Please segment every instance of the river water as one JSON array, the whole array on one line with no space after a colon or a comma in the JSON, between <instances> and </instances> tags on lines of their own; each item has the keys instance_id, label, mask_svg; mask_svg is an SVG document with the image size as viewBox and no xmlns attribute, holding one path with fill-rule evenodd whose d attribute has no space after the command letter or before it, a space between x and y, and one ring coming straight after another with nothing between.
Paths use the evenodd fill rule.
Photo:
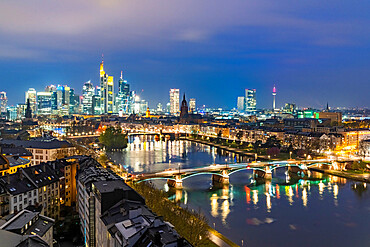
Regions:
<instances>
[{"instance_id":1,"label":"river water","mask_svg":"<svg viewBox=\"0 0 370 247\"><path fill-rule=\"evenodd\" d=\"M211 175L201 175L192 177L183 181L183 190L169 189L165 180L156 180L152 182L159 188L168 191L171 199L180 201L183 206L202 212L208 219L210 225L236 243L241 246L347 246L355 247L360 246L370 246L370 193L368 189L370 185L333 176L325 176L320 173L313 172L309 181L287 176L285 168L280 168L273 171L273 180L266 182L254 181L251 171L243 171L235 173L230 176L230 185L224 186L212 187ZM169 168L176 169L200 167L215 163L220 164L240 162L246 162L248 159L201 144L181 140L169 141L155 141L153 137L130 137L128 148L121 152L115 152L108 154L115 162L127 168L130 172L139 173L162 171Z\"/></svg>"}]
</instances>

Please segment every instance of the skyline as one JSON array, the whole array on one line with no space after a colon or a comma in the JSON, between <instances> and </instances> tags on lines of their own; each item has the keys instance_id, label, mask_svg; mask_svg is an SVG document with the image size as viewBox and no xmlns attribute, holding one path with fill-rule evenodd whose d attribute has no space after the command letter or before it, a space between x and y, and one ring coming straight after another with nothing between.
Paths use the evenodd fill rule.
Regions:
<instances>
[{"instance_id":1,"label":"skyline","mask_svg":"<svg viewBox=\"0 0 370 247\"><path fill-rule=\"evenodd\" d=\"M231 5L218 1L194 2L162 1L158 3L121 3L117 1L74 1L72 5L50 2L40 5L23 1L0 3L0 14L5 17L0 26L0 61L2 79L0 91L7 91L9 105L24 102L24 92L33 86L38 92L50 84L70 85L80 94L84 82L91 80L94 85L98 84L100 55L104 53L106 70L117 82L121 69L134 90L147 100L152 108L159 102L163 104L169 101L169 88L180 88L180 93L197 99L197 105L228 108L236 108L236 97L243 95L244 88L256 88L258 108L271 108L271 93L274 83L278 90L276 103L279 108L288 102L293 102L302 107L324 108L328 101L330 106L365 107L370 103L368 96L370 73L368 69L370 62L368 49L370 36L369 25L368 3L362 3L355 6L351 3L337 3L335 9L330 8L334 1L301 3L263 1L256 3L237 1ZM157 101L158 97L167 101ZM11 13L20 13L16 17Z\"/></svg>"}]
</instances>

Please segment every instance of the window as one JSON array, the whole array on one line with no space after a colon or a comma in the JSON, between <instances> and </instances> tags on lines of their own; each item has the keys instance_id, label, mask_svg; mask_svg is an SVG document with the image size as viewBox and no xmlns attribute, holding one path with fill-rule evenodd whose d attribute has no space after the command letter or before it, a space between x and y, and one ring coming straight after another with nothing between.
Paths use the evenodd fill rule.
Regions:
<instances>
[{"instance_id":1,"label":"window","mask_svg":"<svg viewBox=\"0 0 370 247\"><path fill-rule=\"evenodd\" d=\"M27 202L27 198L24 198L24 203L26 206Z\"/></svg>"},{"instance_id":2,"label":"window","mask_svg":"<svg viewBox=\"0 0 370 247\"><path fill-rule=\"evenodd\" d=\"M22 194L20 194L19 197L19 201L23 200L22 199Z\"/></svg>"},{"instance_id":3,"label":"window","mask_svg":"<svg viewBox=\"0 0 370 247\"><path fill-rule=\"evenodd\" d=\"M17 199L16 195L13 199L13 202L16 203L17 203Z\"/></svg>"},{"instance_id":4,"label":"window","mask_svg":"<svg viewBox=\"0 0 370 247\"><path fill-rule=\"evenodd\" d=\"M14 212L18 211L17 208L17 206L14 206Z\"/></svg>"},{"instance_id":5,"label":"window","mask_svg":"<svg viewBox=\"0 0 370 247\"><path fill-rule=\"evenodd\" d=\"M19 204L19 210L21 211L23 208L22 204Z\"/></svg>"},{"instance_id":6,"label":"window","mask_svg":"<svg viewBox=\"0 0 370 247\"><path fill-rule=\"evenodd\" d=\"M33 195L36 196L36 191L35 189Z\"/></svg>"},{"instance_id":7,"label":"window","mask_svg":"<svg viewBox=\"0 0 370 247\"><path fill-rule=\"evenodd\" d=\"M39 200L41 203L42 200L42 196L39 196Z\"/></svg>"}]
</instances>

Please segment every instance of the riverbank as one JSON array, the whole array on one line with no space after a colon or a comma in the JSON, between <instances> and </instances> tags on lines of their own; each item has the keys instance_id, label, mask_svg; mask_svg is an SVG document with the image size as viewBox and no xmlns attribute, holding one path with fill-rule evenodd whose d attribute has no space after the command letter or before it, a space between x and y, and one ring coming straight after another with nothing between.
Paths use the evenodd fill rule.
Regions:
<instances>
[{"instance_id":1,"label":"riverbank","mask_svg":"<svg viewBox=\"0 0 370 247\"><path fill-rule=\"evenodd\" d=\"M174 225L177 232L195 246L215 246L236 247L239 246L209 226L207 220L203 214L181 207L178 203L168 200L168 197L164 191L157 189L152 185L147 183L130 183L130 186L136 190L140 194L144 197L147 205L154 213L163 217L167 221Z\"/></svg>"},{"instance_id":2,"label":"riverbank","mask_svg":"<svg viewBox=\"0 0 370 247\"><path fill-rule=\"evenodd\" d=\"M340 171L325 169L314 167L310 167L309 169L313 171L315 171L330 175L351 179L357 181L363 182L370 183L370 174L356 174L345 171Z\"/></svg>"}]
</instances>

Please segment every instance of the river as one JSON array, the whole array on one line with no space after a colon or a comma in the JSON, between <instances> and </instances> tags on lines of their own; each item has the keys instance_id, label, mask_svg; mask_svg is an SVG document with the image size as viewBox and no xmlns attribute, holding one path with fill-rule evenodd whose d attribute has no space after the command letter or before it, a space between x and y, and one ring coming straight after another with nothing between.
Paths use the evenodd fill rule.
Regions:
<instances>
[{"instance_id":1,"label":"river","mask_svg":"<svg viewBox=\"0 0 370 247\"><path fill-rule=\"evenodd\" d=\"M230 185L217 187L212 186L211 175L200 175L183 180L183 190L169 190L165 180L156 180L152 182L159 188L170 192L170 199L179 200L183 206L200 211L208 218L210 225L239 245L251 247L258 246L357 246L370 246L370 193L368 189L370 185L334 176L327 176L313 171L309 180L287 177L285 168L274 169L272 181L257 182L253 179L251 171L243 171L230 175ZM155 141L152 136L130 137L128 148L121 152L108 153L116 164L120 164L133 173L143 173L161 171L171 168L178 169L206 166L214 163L219 164L242 162L246 162L248 159L201 144L181 140L169 141Z\"/></svg>"}]
</instances>

